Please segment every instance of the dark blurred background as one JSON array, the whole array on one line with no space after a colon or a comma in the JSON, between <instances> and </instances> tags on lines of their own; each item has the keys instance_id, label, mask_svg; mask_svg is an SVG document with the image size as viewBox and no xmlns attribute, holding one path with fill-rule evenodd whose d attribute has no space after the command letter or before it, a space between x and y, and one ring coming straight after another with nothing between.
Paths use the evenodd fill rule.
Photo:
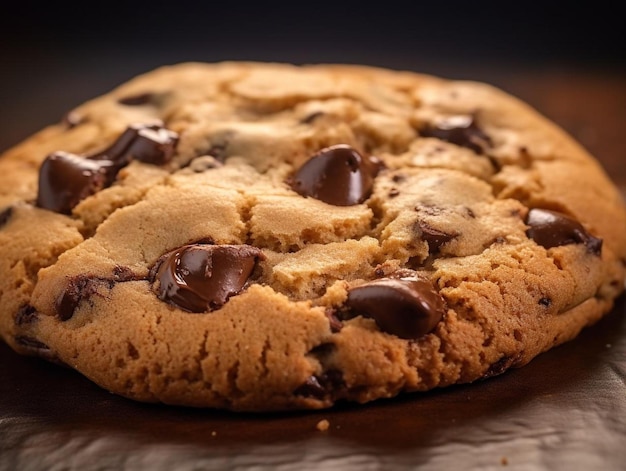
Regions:
<instances>
[{"instance_id":1,"label":"dark blurred background","mask_svg":"<svg viewBox=\"0 0 626 471\"><path fill-rule=\"evenodd\" d=\"M566 6L535 6L530 2L349 2L192 2L181 0L173 2L85 2L75 5L65 2L4 2L0 11L0 151L18 142L36 130L55 121L75 105L105 92L134 75L162 65L186 61L255 60L301 63L335 62L364 64L419 71L448 77L488 81L522 97L541 109L542 92L524 91L529 77L545 87L567 86L568 77L575 75L581 80L605 77L615 87L623 87L625 77L624 20L614 8L603 7L601 2L571 2Z\"/></svg>"}]
</instances>

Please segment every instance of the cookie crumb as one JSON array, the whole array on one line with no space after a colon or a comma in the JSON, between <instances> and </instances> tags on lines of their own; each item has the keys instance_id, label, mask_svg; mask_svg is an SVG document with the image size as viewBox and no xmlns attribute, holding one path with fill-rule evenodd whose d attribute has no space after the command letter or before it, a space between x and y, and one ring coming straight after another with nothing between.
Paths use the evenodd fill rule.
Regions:
<instances>
[{"instance_id":1,"label":"cookie crumb","mask_svg":"<svg viewBox=\"0 0 626 471\"><path fill-rule=\"evenodd\" d=\"M321 431L322 432L326 431L329 429L330 425L329 421L325 419L323 419L318 422L316 426L317 430Z\"/></svg>"},{"instance_id":2,"label":"cookie crumb","mask_svg":"<svg viewBox=\"0 0 626 471\"><path fill-rule=\"evenodd\" d=\"M212 438L213 437L217 436L217 432L216 431L212 431L211 434Z\"/></svg>"}]
</instances>

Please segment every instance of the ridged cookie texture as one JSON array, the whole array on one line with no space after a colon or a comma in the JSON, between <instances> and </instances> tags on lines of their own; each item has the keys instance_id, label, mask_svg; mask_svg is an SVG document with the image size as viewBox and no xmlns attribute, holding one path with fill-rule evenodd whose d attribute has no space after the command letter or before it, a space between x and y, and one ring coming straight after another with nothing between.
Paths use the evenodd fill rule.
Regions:
<instances>
[{"instance_id":1,"label":"ridged cookie texture","mask_svg":"<svg viewBox=\"0 0 626 471\"><path fill-rule=\"evenodd\" d=\"M240 63L191 63L162 68L137 78L69 113L65 118L5 153L0 159L0 334L15 351L68 365L109 391L141 401L253 411L326 408L341 400L361 402L486 378L525 364L541 352L570 339L609 311L624 285L626 250L626 214L622 198L595 160L559 128L516 99L485 84L445 80L418 74L355 66Z\"/></svg>"}]
</instances>

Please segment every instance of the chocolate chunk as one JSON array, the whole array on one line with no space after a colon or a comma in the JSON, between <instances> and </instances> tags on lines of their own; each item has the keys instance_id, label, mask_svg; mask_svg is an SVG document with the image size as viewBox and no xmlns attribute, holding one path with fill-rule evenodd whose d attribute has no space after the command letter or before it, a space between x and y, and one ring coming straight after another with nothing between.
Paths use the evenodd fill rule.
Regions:
<instances>
[{"instance_id":1,"label":"chocolate chunk","mask_svg":"<svg viewBox=\"0 0 626 471\"><path fill-rule=\"evenodd\" d=\"M57 299L55 307L60 320L65 321L73 317L75 310L84 302L103 289L110 290L114 287L117 282L124 282L140 279L127 267L116 266L113 270L113 277L111 278L82 275L76 276L70 279L63 294Z\"/></svg>"},{"instance_id":2,"label":"chocolate chunk","mask_svg":"<svg viewBox=\"0 0 626 471\"><path fill-rule=\"evenodd\" d=\"M483 154L487 148L492 147L492 140L478 125L475 118L471 116L462 115L451 117L434 125L426 125L420 131L420 136L437 138L456 145L468 148L479 154Z\"/></svg>"},{"instance_id":3,"label":"chocolate chunk","mask_svg":"<svg viewBox=\"0 0 626 471\"><path fill-rule=\"evenodd\" d=\"M47 157L40 167L39 186L37 205L42 208L70 215L72 209L83 199L112 184L121 168L136 160L157 165L168 163L173 157L178 140L178 134L159 125L132 125L124 132L113 145L101 152L89 156L85 158L65 152L56 152Z\"/></svg>"},{"instance_id":4,"label":"chocolate chunk","mask_svg":"<svg viewBox=\"0 0 626 471\"><path fill-rule=\"evenodd\" d=\"M19 326L22 325L29 324L33 322L38 319L38 314L34 307L27 304L20 307L17 312L14 319L15 324Z\"/></svg>"},{"instance_id":5,"label":"chocolate chunk","mask_svg":"<svg viewBox=\"0 0 626 471\"><path fill-rule=\"evenodd\" d=\"M422 240L426 241L429 247L429 253L436 253L440 250L441 246L455 238L459 234L449 234L436 229L422 221L418 221L417 228L418 235Z\"/></svg>"},{"instance_id":6,"label":"chocolate chunk","mask_svg":"<svg viewBox=\"0 0 626 471\"><path fill-rule=\"evenodd\" d=\"M552 302L551 298L547 297L543 297L539 299L539 304L545 307L549 307L552 303Z\"/></svg>"},{"instance_id":7,"label":"chocolate chunk","mask_svg":"<svg viewBox=\"0 0 626 471\"><path fill-rule=\"evenodd\" d=\"M115 164L108 160L94 161L85 159L79 156L64 152L55 152L47 157L40 167L37 206L64 214L70 214L72 209L83 199L106 187L114 177L115 171Z\"/></svg>"},{"instance_id":8,"label":"chocolate chunk","mask_svg":"<svg viewBox=\"0 0 626 471\"><path fill-rule=\"evenodd\" d=\"M345 389L345 383L343 379L343 374L338 370L331 369L319 375L312 375L300 386L294 391L294 395L308 397L312 397L316 399L322 400L326 398L341 396Z\"/></svg>"},{"instance_id":9,"label":"chocolate chunk","mask_svg":"<svg viewBox=\"0 0 626 471\"><path fill-rule=\"evenodd\" d=\"M528 214L525 223L530 226L526 233L527 236L547 249L558 246L573 244L584 244L588 252L592 253L599 256L601 252L603 240L590 235L579 222L562 213L555 211L543 209L531 209Z\"/></svg>"},{"instance_id":10,"label":"chocolate chunk","mask_svg":"<svg viewBox=\"0 0 626 471\"><path fill-rule=\"evenodd\" d=\"M8 207L1 211L0 212L0 228L1 228L8 222L11 217L13 212L13 208L12 207Z\"/></svg>"},{"instance_id":11,"label":"chocolate chunk","mask_svg":"<svg viewBox=\"0 0 626 471\"><path fill-rule=\"evenodd\" d=\"M359 315L374 319L381 330L405 339L416 339L432 331L445 314L445 303L443 299L435 290L431 282L418 278L382 278L351 289L348 294L346 305L349 311L348 316L352 317Z\"/></svg>"},{"instance_id":12,"label":"chocolate chunk","mask_svg":"<svg viewBox=\"0 0 626 471\"><path fill-rule=\"evenodd\" d=\"M127 165L130 161L135 160L156 165L162 165L171 161L178 143L178 134L158 124L149 125L137 124L129 127L118 139L113 145L103 151L88 157L89 159L98 160L110 160L121 166Z\"/></svg>"},{"instance_id":13,"label":"chocolate chunk","mask_svg":"<svg viewBox=\"0 0 626 471\"><path fill-rule=\"evenodd\" d=\"M342 322L338 317L336 311L330 308L325 310L325 314L329 322L329 327L330 325L331 332L335 333L339 332L342 328Z\"/></svg>"},{"instance_id":14,"label":"chocolate chunk","mask_svg":"<svg viewBox=\"0 0 626 471\"><path fill-rule=\"evenodd\" d=\"M485 379L499 375L503 373L509 369L513 367L519 362L521 356L519 353L518 355L508 356L504 356L490 366L489 368L482 377Z\"/></svg>"},{"instance_id":15,"label":"chocolate chunk","mask_svg":"<svg viewBox=\"0 0 626 471\"><path fill-rule=\"evenodd\" d=\"M326 395L326 389L321 385L317 376L312 375L300 386L294 391L294 395L309 397L312 397L318 399L323 399Z\"/></svg>"},{"instance_id":16,"label":"chocolate chunk","mask_svg":"<svg viewBox=\"0 0 626 471\"><path fill-rule=\"evenodd\" d=\"M382 166L378 159L371 157L364 157L351 147L347 145L336 145L322 150L303 164L290 181L292 189L303 196L316 198L329 204L340 206L348 206L361 203L367 199L371 193L375 178Z\"/></svg>"},{"instance_id":17,"label":"chocolate chunk","mask_svg":"<svg viewBox=\"0 0 626 471\"><path fill-rule=\"evenodd\" d=\"M112 281L99 278L84 276L78 276L70 280L63 294L57 299L56 306L57 314L61 321L66 321L72 318L75 311L81 303L89 298L98 291L99 288L108 282L110 289L114 283Z\"/></svg>"},{"instance_id":18,"label":"chocolate chunk","mask_svg":"<svg viewBox=\"0 0 626 471\"><path fill-rule=\"evenodd\" d=\"M159 298L190 312L203 312L215 310L224 305L230 297L239 293L244 288L258 261L264 259L262 252L257 248L246 245L187 245L167 255L161 259L159 267L155 275L155 281L158 280L157 294Z\"/></svg>"},{"instance_id":19,"label":"chocolate chunk","mask_svg":"<svg viewBox=\"0 0 626 471\"><path fill-rule=\"evenodd\" d=\"M148 104L152 102L155 97L154 93L143 93L139 94L133 95L128 96L118 99L118 103L123 105L130 106L138 106Z\"/></svg>"}]
</instances>

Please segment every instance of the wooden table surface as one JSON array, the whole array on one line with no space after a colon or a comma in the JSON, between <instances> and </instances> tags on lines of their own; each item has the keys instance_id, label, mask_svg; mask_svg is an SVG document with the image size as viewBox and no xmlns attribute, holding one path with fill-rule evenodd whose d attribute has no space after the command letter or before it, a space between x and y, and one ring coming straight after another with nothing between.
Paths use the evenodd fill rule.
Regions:
<instances>
[{"instance_id":1,"label":"wooden table surface","mask_svg":"<svg viewBox=\"0 0 626 471\"><path fill-rule=\"evenodd\" d=\"M425 469L517 469L615 470L626 469L626 305L623 295L610 314L574 341L539 356L526 367L483 382L361 406L341 406L329 411L272 415L253 415L138 404L109 394L72 371L16 355L4 345L0 345L0 470L29 469L298 469L384 470ZM626 74L608 71L513 70L495 67L451 71L451 76L486 80L522 98L566 129L599 159L613 180L626 194L626 166L623 158L626 116ZM59 96L63 79L35 91L36 101L26 95L15 97L1 115L22 117L0 130L0 149L4 149L75 105L76 96L105 93L101 81L91 88L85 82L75 96L66 90L67 105ZM324 433L315 428L319 420L328 419L331 427Z\"/></svg>"}]
</instances>

